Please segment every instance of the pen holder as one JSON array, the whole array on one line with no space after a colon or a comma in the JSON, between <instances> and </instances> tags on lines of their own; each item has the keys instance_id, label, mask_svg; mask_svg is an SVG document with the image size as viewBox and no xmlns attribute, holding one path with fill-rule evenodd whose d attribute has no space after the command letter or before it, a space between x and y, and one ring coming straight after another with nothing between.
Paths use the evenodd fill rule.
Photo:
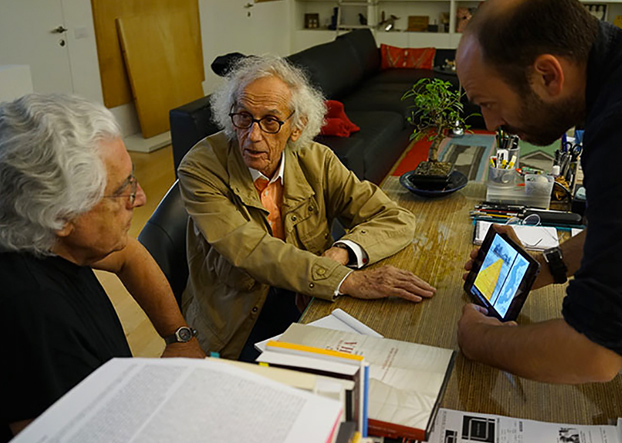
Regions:
<instances>
[{"instance_id":1,"label":"pen holder","mask_svg":"<svg viewBox=\"0 0 622 443\"><path fill-rule=\"evenodd\" d=\"M488 184L491 185L503 187L509 187L514 186L517 175L516 171L512 168L513 169L496 168L489 164L488 173Z\"/></svg>"},{"instance_id":2,"label":"pen holder","mask_svg":"<svg viewBox=\"0 0 622 443\"><path fill-rule=\"evenodd\" d=\"M515 157L514 169L519 167L520 155L520 148L521 147L517 146L516 147L508 149L508 153L509 157L510 160Z\"/></svg>"},{"instance_id":3,"label":"pen holder","mask_svg":"<svg viewBox=\"0 0 622 443\"><path fill-rule=\"evenodd\" d=\"M497 153L494 155L498 158L502 158L498 151L507 152L507 161L510 162L514 157L514 163L513 167L516 168L520 167L519 166L520 156L520 146L516 146L511 148L505 149L497 150Z\"/></svg>"}]
</instances>

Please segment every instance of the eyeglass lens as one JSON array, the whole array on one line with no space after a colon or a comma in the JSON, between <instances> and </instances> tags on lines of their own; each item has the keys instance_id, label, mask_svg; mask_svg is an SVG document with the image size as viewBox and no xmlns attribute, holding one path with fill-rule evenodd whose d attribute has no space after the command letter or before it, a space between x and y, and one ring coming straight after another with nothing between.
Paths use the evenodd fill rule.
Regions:
<instances>
[{"instance_id":1,"label":"eyeglass lens","mask_svg":"<svg viewBox=\"0 0 622 443\"><path fill-rule=\"evenodd\" d=\"M266 116L260 119L255 119L248 113L243 112L241 113L235 113L231 114L232 121L234 125L238 128L243 129L247 129L251 127L253 123L257 122L259 126L264 132L271 133L277 133L280 129L284 122L281 121L272 116Z\"/></svg>"}]
</instances>

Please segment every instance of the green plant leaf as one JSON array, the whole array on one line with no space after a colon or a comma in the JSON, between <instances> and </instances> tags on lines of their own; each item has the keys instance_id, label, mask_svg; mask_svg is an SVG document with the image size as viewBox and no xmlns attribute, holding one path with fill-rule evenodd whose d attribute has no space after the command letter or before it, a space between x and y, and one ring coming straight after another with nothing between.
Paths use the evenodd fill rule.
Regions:
<instances>
[{"instance_id":1,"label":"green plant leaf","mask_svg":"<svg viewBox=\"0 0 622 443\"><path fill-rule=\"evenodd\" d=\"M464 94L453 89L453 85L449 82L439 79L423 78L418 81L407 91L402 95L401 100L405 101L409 100L413 102L413 106L408 106L409 114L407 121L414 126L413 133L410 138L417 141L425 137L429 140L435 140L439 137L444 137L448 130L459 124L467 129L471 126L465 124L465 119L476 114L464 115L464 106L460 101ZM436 153L437 143L433 143L429 153L429 160L436 160Z\"/></svg>"}]
</instances>

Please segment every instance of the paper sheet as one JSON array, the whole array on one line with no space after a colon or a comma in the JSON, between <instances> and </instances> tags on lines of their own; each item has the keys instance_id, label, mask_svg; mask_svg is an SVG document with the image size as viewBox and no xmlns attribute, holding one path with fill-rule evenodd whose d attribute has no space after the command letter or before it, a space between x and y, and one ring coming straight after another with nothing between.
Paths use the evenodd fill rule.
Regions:
<instances>
[{"instance_id":1,"label":"paper sheet","mask_svg":"<svg viewBox=\"0 0 622 443\"><path fill-rule=\"evenodd\" d=\"M331 314L314 321L308 324L318 327L349 332L355 332L360 334L383 338L383 336L354 317L342 310L338 308L331 312ZM254 344L257 350L261 352L265 352L267 342L272 340L277 341L282 335L278 335L276 336Z\"/></svg>"},{"instance_id":2,"label":"paper sheet","mask_svg":"<svg viewBox=\"0 0 622 443\"><path fill-rule=\"evenodd\" d=\"M470 443L474 442L493 443L621 443L619 434L622 427L618 419L618 426L561 424L535 421L489 414L483 414L451 410L441 408L438 413L428 443Z\"/></svg>"},{"instance_id":3,"label":"paper sheet","mask_svg":"<svg viewBox=\"0 0 622 443\"><path fill-rule=\"evenodd\" d=\"M552 227L525 225L511 225L526 250L542 251L554 247L559 246L559 241L556 228ZM492 223L484 220L480 220L476 223L473 243L477 245L481 245Z\"/></svg>"}]
</instances>

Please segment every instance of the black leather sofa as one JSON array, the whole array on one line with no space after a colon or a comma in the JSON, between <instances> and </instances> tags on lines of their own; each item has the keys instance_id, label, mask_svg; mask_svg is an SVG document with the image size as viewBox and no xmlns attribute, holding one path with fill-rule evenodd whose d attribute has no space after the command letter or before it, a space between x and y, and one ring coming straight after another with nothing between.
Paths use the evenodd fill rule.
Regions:
<instances>
[{"instance_id":1,"label":"black leather sofa","mask_svg":"<svg viewBox=\"0 0 622 443\"><path fill-rule=\"evenodd\" d=\"M397 69L381 70L381 55L370 29L360 29L337 37L334 41L312 47L289 56L288 60L306 71L312 83L324 93L325 97L343 102L346 114L362 130L346 138L331 136L318 136L316 140L330 147L345 165L359 177L378 184L383 180L408 145L412 128L407 121L409 103L400 101L403 94L418 80L425 77L439 77L451 82L458 88L457 76L423 69ZM211 120L211 112L208 96L174 109L170 111L171 132L175 169L189 149L201 139L220 130ZM441 66L447 58L453 59L455 50L440 50L436 52L435 66Z\"/></svg>"}]
</instances>

